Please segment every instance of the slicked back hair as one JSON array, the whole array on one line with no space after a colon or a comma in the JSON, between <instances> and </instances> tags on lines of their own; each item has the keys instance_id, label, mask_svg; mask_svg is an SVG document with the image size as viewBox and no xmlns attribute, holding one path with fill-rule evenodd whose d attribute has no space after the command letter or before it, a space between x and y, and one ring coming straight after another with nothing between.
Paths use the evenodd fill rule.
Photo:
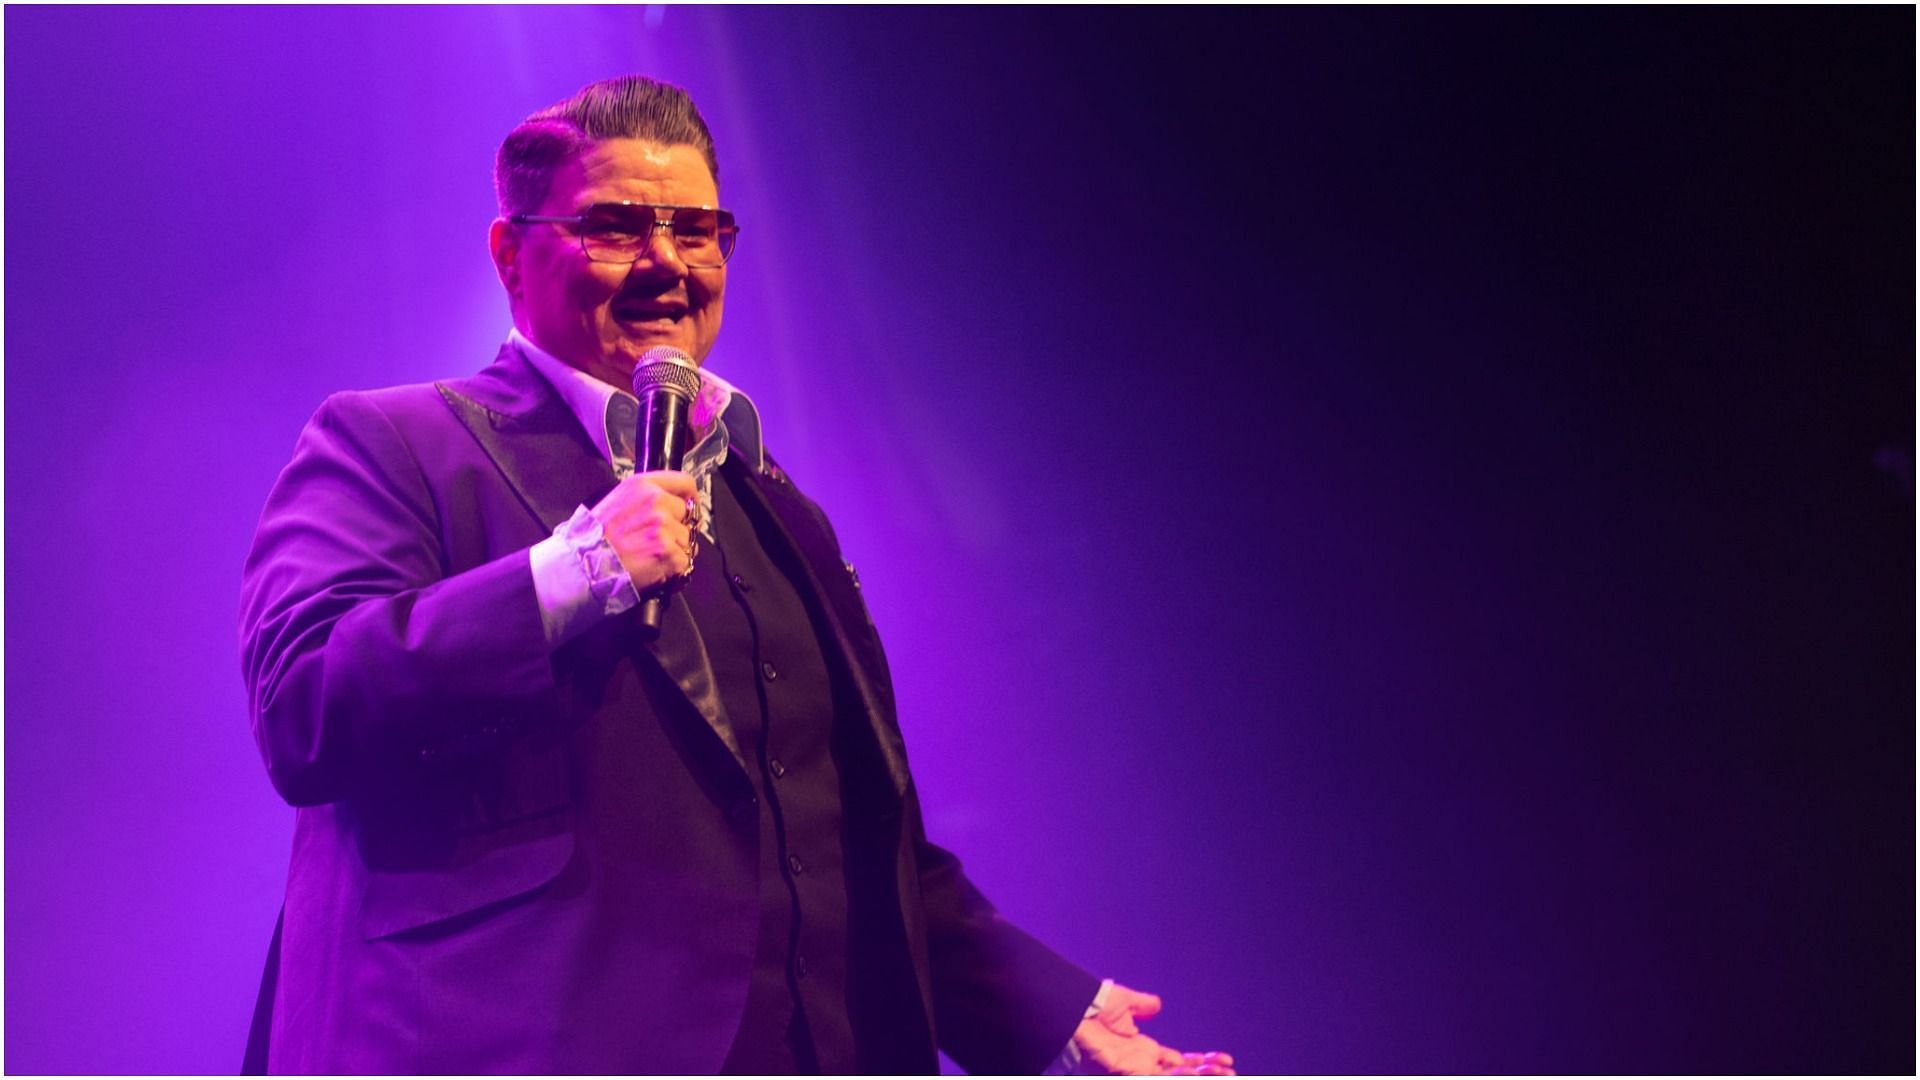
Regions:
<instances>
[{"instance_id":1,"label":"slicked back hair","mask_svg":"<svg viewBox=\"0 0 1920 1080\"><path fill-rule=\"evenodd\" d=\"M682 88L634 74L590 84L565 100L534 113L508 134L497 154L493 179L501 216L535 212L544 200L557 170L596 141L618 138L642 139L668 146L686 144L700 151L717 185L720 173L710 131L691 98Z\"/></svg>"}]
</instances>

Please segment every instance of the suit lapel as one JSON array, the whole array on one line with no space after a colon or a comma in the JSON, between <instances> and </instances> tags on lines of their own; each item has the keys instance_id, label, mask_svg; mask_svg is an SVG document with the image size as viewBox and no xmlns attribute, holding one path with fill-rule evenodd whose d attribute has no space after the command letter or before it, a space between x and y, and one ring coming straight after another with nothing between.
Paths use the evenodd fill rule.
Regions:
<instances>
[{"instance_id":1,"label":"suit lapel","mask_svg":"<svg viewBox=\"0 0 1920 1080\"><path fill-rule=\"evenodd\" d=\"M504 346L493 364L472 378L436 383L440 394L499 469L530 514L549 532L572 516L578 506L596 504L616 483L610 464L602 458L567 405L540 374L510 345ZM722 706L707 650L684 601L674 600L664 606L660 636L642 648L676 685L744 771L746 761Z\"/></svg>"},{"instance_id":2,"label":"suit lapel","mask_svg":"<svg viewBox=\"0 0 1920 1080\"><path fill-rule=\"evenodd\" d=\"M577 419L543 377L510 346L504 346L493 364L472 378L436 383L438 391L495 463L530 512L548 533L574 513L576 506L596 503L615 483L610 463L602 460Z\"/></svg>"},{"instance_id":3,"label":"suit lapel","mask_svg":"<svg viewBox=\"0 0 1920 1080\"><path fill-rule=\"evenodd\" d=\"M741 780L749 777L747 761L721 702L718 687L704 641L684 599L675 597L663 604L659 637L642 647L675 683L727 749L741 770Z\"/></svg>"}]
</instances>

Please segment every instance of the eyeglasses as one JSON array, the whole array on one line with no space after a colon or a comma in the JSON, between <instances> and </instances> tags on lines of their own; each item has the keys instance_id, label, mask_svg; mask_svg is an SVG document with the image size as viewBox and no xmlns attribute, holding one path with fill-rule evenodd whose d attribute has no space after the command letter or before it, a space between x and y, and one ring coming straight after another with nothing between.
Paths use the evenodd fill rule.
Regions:
<instances>
[{"instance_id":1,"label":"eyeglasses","mask_svg":"<svg viewBox=\"0 0 1920 1080\"><path fill-rule=\"evenodd\" d=\"M576 216L515 214L506 219L514 224L543 223L572 226L588 259L604 263L633 264L650 245L655 232L666 229L683 264L693 268L714 268L724 265L733 251L739 230L731 211L709 207L616 202L588 205Z\"/></svg>"}]
</instances>

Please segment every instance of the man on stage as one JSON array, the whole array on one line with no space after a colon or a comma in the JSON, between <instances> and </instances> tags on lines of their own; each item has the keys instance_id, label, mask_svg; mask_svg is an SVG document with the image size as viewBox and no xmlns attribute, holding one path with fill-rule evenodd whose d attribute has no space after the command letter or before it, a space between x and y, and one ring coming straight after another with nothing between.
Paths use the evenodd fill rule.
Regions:
<instances>
[{"instance_id":1,"label":"man on stage","mask_svg":"<svg viewBox=\"0 0 1920 1080\"><path fill-rule=\"evenodd\" d=\"M271 1071L313 1073L933 1073L938 1046L971 1071L1232 1072L1230 1056L1176 1053L1137 1031L1158 1000L1096 979L1006 922L924 832L880 643L827 520L769 456L753 401L713 373L700 372L684 469L649 471L635 445L637 402L626 390L641 356L666 348L703 362L718 334L736 225L719 200L717 156L704 120L680 89L633 76L596 84L520 124L500 148L495 177L501 213L488 236L514 326L493 364L471 378L330 397L311 420L268 500L244 571L240 636L254 733L276 790L299 810L264 1053ZM641 631L634 608L663 597L657 636Z\"/></svg>"}]
</instances>

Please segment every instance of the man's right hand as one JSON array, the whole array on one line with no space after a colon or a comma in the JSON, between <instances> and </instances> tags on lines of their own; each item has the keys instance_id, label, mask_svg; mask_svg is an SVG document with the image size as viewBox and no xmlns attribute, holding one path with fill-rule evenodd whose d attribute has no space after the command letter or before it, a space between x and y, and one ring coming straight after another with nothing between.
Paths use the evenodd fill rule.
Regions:
<instances>
[{"instance_id":1,"label":"man's right hand","mask_svg":"<svg viewBox=\"0 0 1920 1080\"><path fill-rule=\"evenodd\" d=\"M591 510L607 540L638 590L643 592L691 571L694 553L692 523L697 490L692 477L681 471L640 472L621 481Z\"/></svg>"}]
</instances>

